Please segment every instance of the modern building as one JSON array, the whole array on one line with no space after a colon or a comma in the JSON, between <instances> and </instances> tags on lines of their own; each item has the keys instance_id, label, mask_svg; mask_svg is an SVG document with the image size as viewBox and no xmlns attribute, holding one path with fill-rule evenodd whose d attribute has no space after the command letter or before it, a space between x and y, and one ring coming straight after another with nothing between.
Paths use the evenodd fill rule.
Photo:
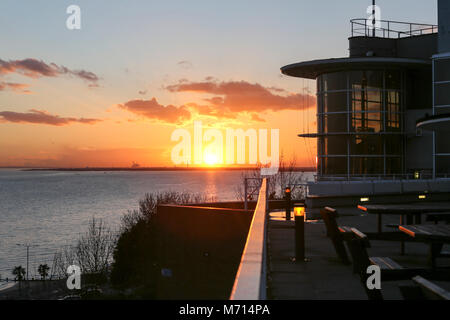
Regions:
<instances>
[{"instance_id":1,"label":"modern building","mask_svg":"<svg viewBox=\"0 0 450 320\"><path fill-rule=\"evenodd\" d=\"M439 26L383 20L375 27L375 21L364 19L351 19L351 36L349 40L349 57L298 62L280 68L284 75L317 80L317 132L308 134L299 134L300 138L317 138L317 180L309 185L309 195L341 195L358 196L393 194L450 192L450 180L445 178L450 174L450 141L444 132L433 131L439 122L441 128L450 127L450 1L439 0Z\"/></svg>"}]
</instances>

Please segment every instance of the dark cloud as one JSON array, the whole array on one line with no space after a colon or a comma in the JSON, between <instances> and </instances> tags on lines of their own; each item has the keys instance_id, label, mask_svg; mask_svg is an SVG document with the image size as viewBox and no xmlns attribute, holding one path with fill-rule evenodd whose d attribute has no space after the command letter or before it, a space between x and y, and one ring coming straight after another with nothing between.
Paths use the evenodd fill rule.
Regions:
<instances>
[{"instance_id":1,"label":"dark cloud","mask_svg":"<svg viewBox=\"0 0 450 320\"><path fill-rule=\"evenodd\" d=\"M27 112L22 113L18 112L8 111L0 111L0 122L24 123L39 124L43 124L57 126L61 126L68 125L73 123L90 124L94 124L101 121L100 119L85 118L61 117L57 115L53 115L45 111L32 109Z\"/></svg>"},{"instance_id":2,"label":"dark cloud","mask_svg":"<svg viewBox=\"0 0 450 320\"><path fill-rule=\"evenodd\" d=\"M31 78L48 77L57 77L63 75L68 75L76 77L91 83L96 83L99 81L99 77L95 73L84 70L72 70L64 66L60 66L53 63L46 64L44 61L31 58L20 60L11 60L7 61L0 59L0 75L12 73L18 73Z\"/></svg>"},{"instance_id":3,"label":"dark cloud","mask_svg":"<svg viewBox=\"0 0 450 320\"><path fill-rule=\"evenodd\" d=\"M150 119L172 124L180 124L186 121L190 120L191 116L190 112L186 106L182 106L178 107L171 105L164 106L158 103L156 99L152 98L151 100L141 100L141 99L129 101L123 104L118 105L120 108L128 111L140 116Z\"/></svg>"}]
</instances>

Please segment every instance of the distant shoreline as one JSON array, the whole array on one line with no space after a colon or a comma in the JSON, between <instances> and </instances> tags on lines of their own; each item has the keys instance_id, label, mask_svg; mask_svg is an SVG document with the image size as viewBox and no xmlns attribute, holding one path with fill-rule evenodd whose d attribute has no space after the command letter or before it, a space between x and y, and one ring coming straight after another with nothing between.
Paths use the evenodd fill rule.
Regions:
<instances>
[{"instance_id":1,"label":"distant shoreline","mask_svg":"<svg viewBox=\"0 0 450 320\"><path fill-rule=\"evenodd\" d=\"M74 168L23 168L2 167L1 169L20 169L24 171L85 171L233 171L254 170L258 168L252 167L193 167L189 168L185 167L141 167L137 168L123 167L96 167ZM293 171L300 172L314 172L317 170L315 168L305 167L296 167Z\"/></svg>"}]
</instances>

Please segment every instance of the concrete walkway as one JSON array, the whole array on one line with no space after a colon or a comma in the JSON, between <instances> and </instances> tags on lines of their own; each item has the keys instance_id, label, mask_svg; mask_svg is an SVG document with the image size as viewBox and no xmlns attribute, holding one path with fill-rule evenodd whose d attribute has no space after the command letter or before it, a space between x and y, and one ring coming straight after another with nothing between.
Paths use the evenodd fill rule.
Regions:
<instances>
[{"instance_id":1,"label":"concrete walkway","mask_svg":"<svg viewBox=\"0 0 450 320\"><path fill-rule=\"evenodd\" d=\"M330 239L326 237L326 230L322 220L306 222L305 227L305 237L307 262L296 262L292 259L295 254L294 238L295 234L294 221L285 221L284 213L273 212L269 221L268 238L268 258L269 262L268 273L268 299L309 300L366 300L367 296L362 286L358 275L352 274L352 266L343 265L337 257ZM369 250L369 256L389 256L405 267L426 267L428 246L421 243L406 243L406 255L400 256L400 246L399 242L371 241L372 246ZM350 214L338 219L339 225L355 227L364 232L374 232L376 228L376 216L363 214L351 209L347 210L340 209L340 214ZM397 281L395 282L382 282L382 294L385 299L402 299L398 285L403 284L412 285L412 281ZM398 223L398 218L393 217L383 220L383 224ZM445 288L450 289L450 283L439 283ZM450 260L446 259L443 264L450 265Z\"/></svg>"}]
</instances>

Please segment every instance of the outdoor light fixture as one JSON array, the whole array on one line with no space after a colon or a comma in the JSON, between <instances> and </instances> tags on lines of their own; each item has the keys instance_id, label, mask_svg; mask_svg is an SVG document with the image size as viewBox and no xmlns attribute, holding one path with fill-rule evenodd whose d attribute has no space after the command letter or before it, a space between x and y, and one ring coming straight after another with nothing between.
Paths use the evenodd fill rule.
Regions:
<instances>
[{"instance_id":1,"label":"outdoor light fixture","mask_svg":"<svg viewBox=\"0 0 450 320\"><path fill-rule=\"evenodd\" d=\"M363 197L365 198L361 198L360 201L361 202L368 202L370 199L367 197Z\"/></svg>"},{"instance_id":2,"label":"outdoor light fixture","mask_svg":"<svg viewBox=\"0 0 450 320\"><path fill-rule=\"evenodd\" d=\"M426 195L419 195L418 198L421 199L426 199Z\"/></svg>"},{"instance_id":3,"label":"outdoor light fixture","mask_svg":"<svg viewBox=\"0 0 450 320\"><path fill-rule=\"evenodd\" d=\"M415 171L414 174L414 179L419 179L420 178L420 174L419 171Z\"/></svg>"},{"instance_id":4,"label":"outdoor light fixture","mask_svg":"<svg viewBox=\"0 0 450 320\"><path fill-rule=\"evenodd\" d=\"M285 190L285 207L286 219L287 221L291 220L291 189L288 187L286 187Z\"/></svg>"},{"instance_id":5,"label":"outdoor light fixture","mask_svg":"<svg viewBox=\"0 0 450 320\"><path fill-rule=\"evenodd\" d=\"M294 207L295 221L295 245L296 261L300 262L301 261L305 261L305 232L304 228L305 218L305 207L303 206L301 207Z\"/></svg>"},{"instance_id":6,"label":"outdoor light fixture","mask_svg":"<svg viewBox=\"0 0 450 320\"><path fill-rule=\"evenodd\" d=\"M305 215L305 207L301 206L303 207L294 207L294 213L296 218L299 217L303 217L304 219Z\"/></svg>"}]
</instances>

